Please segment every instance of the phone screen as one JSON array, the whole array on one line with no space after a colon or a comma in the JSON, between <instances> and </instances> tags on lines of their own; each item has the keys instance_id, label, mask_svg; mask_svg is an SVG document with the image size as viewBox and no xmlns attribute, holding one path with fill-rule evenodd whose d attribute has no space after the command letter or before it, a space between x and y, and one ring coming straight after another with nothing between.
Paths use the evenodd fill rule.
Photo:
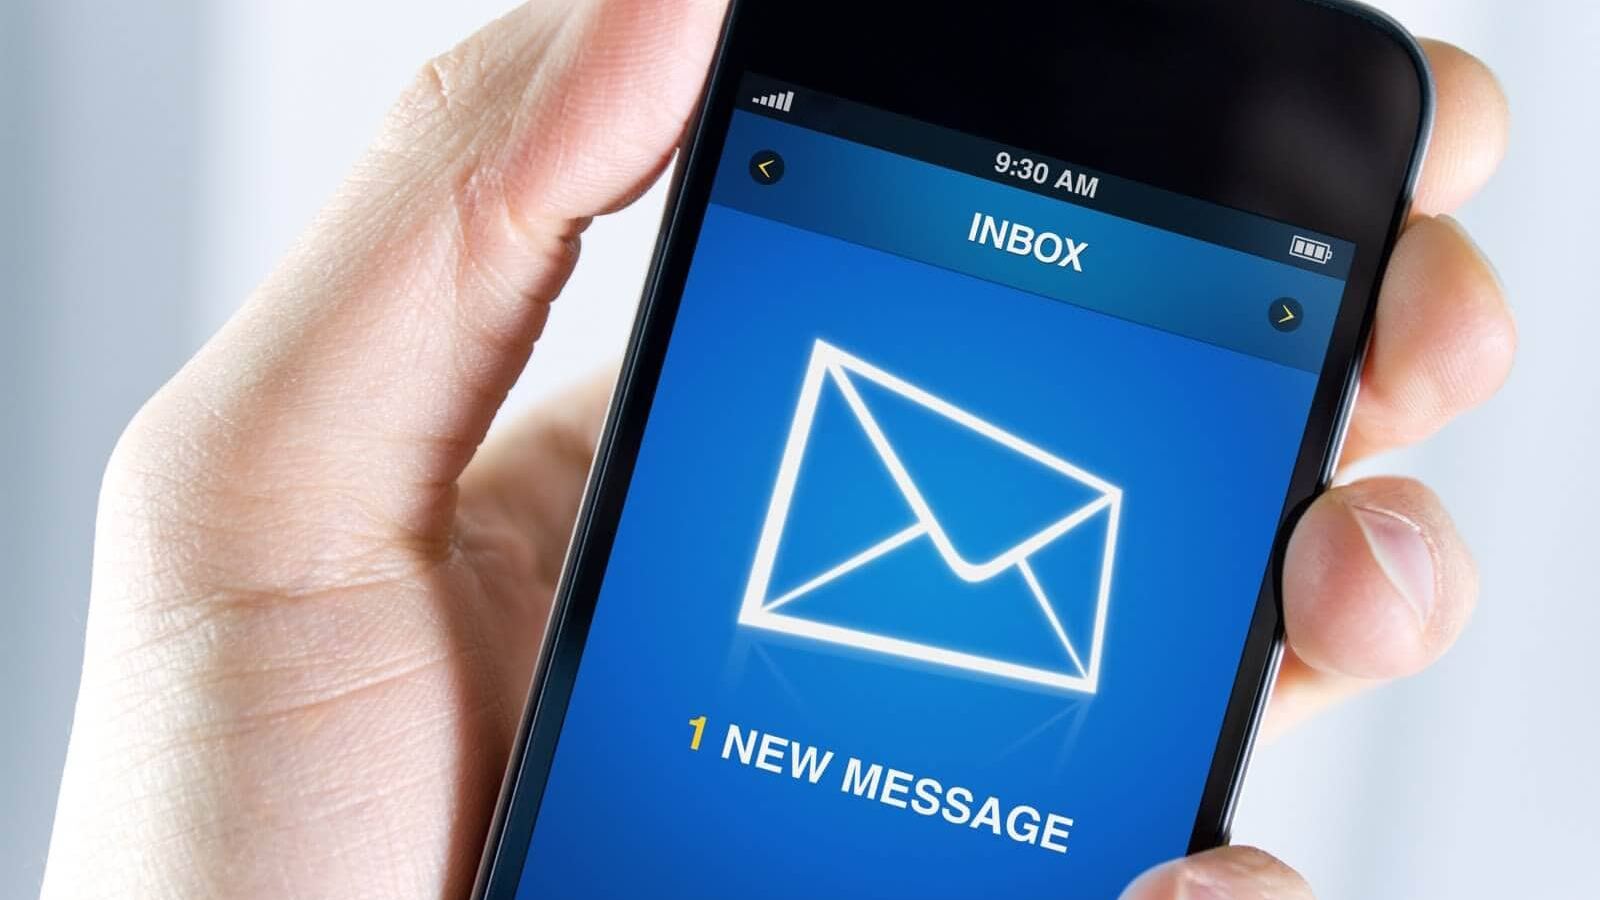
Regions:
<instances>
[{"instance_id":1,"label":"phone screen","mask_svg":"<svg viewBox=\"0 0 1600 900\"><path fill-rule=\"evenodd\" d=\"M1355 246L1328 236L751 75L733 112L536 819L519 896L998 896L1009 890L1111 898L1148 864L1185 853L1278 530Z\"/></svg>"}]
</instances>

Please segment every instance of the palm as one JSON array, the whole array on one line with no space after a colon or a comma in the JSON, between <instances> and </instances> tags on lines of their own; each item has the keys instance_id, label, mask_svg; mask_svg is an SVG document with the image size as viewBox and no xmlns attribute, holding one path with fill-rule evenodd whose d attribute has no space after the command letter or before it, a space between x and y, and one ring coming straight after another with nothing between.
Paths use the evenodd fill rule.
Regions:
<instances>
[{"instance_id":1,"label":"palm","mask_svg":"<svg viewBox=\"0 0 1600 900\"><path fill-rule=\"evenodd\" d=\"M437 861L423 876L422 896L449 895L472 879L508 752L526 700L530 677L603 410L609 372L534 413L485 449L462 477L458 506L448 534L438 535L453 549L438 559L418 561L413 545L377 549L404 578L340 590L326 598L352 630L386 638L359 642L343 670L317 669L331 678L324 686L274 682L276 673L265 673L257 691L291 697L309 690L326 698L302 705L290 700L283 712L235 735L243 755L249 745L328 740L324 777L330 790L351 798L354 809L373 805L380 818L359 831L363 847L373 840L414 860ZM349 821L326 817L326 795L314 790L294 795L301 809L284 808L307 846L338 846L351 838ZM303 625L307 642L326 634L325 613L313 613ZM361 873L363 880L393 873L381 856L378 872ZM403 896L398 885L384 896Z\"/></svg>"},{"instance_id":2,"label":"palm","mask_svg":"<svg viewBox=\"0 0 1600 900\"><path fill-rule=\"evenodd\" d=\"M226 771L229 777L183 788L128 824L145 836L122 852L204 836L206 868L182 872L183 887L208 895L219 882L271 884L273 893L389 897L454 895L470 882L520 709L599 415L601 393L589 389L562 399L488 447L464 476L454 511L435 529L418 533L352 526L349 515L321 518L339 499L317 489L297 489L273 498L274 516L296 523L278 536L235 541L232 528L199 523L192 552L226 568L223 579L185 574L175 604L160 596L104 596L121 586L160 583L144 554L97 560L97 604L129 608L130 614L91 623L90 650L115 664L86 670L84 693L111 692L105 705L162 725L131 731L121 718L80 718L75 743L107 754L91 764L155 786L184 783L195 770ZM264 833L297 856L292 870L245 839L223 855L213 846L231 834ZM150 522L114 513L101 518L101 544L112 534L135 539ZM167 487L134 470L109 475L107 493ZM162 563L193 571L187 560L167 558ZM152 497L125 506L145 509ZM250 515L231 502L234 517Z\"/></svg>"}]
</instances>

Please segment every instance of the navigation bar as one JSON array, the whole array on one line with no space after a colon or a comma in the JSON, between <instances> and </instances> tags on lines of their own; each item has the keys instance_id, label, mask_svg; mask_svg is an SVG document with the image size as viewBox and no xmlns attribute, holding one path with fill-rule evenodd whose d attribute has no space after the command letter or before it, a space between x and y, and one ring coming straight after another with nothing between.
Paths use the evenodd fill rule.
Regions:
<instances>
[{"instance_id":1,"label":"navigation bar","mask_svg":"<svg viewBox=\"0 0 1600 900\"><path fill-rule=\"evenodd\" d=\"M1029 292L1312 372L1319 371L1343 291L1340 279L1076 205L1072 205L773 119L736 111L731 124L711 202L744 212ZM1294 316L1283 322L1283 298Z\"/></svg>"},{"instance_id":2,"label":"navigation bar","mask_svg":"<svg viewBox=\"0 0 1600 900\"><path fill-rule=\"evenodd\" d=\"M755 74L743 78L740 109L975 176L993 182L1194 237L1313 272L1347 279L1356 247L1348 241L1105 173L1086 169L1069 162L1003 144ZM789 94L789 101L779 109L759 100L771 94ZM1325 250L1321 256L1306 251L1320 244Z\"/></svg>"}]
</instances>

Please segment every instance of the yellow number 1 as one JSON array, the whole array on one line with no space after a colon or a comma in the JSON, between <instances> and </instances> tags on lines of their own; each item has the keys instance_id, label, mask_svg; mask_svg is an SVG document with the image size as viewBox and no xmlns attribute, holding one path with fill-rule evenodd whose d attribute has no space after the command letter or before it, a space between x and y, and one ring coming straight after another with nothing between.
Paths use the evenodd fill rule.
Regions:
<instances>
[{"instance_id":1,"label":"yellow number 1","mask_svg":"<svg viewBox=\"0 0 1600 900\"><path fill-rule=\"evenodd\" d=\"M702 715L692 719L688 722L693 728L693 733L690 744L691 751L698 751L707 721L706 715Z\"/></svg>"}]
</instances>

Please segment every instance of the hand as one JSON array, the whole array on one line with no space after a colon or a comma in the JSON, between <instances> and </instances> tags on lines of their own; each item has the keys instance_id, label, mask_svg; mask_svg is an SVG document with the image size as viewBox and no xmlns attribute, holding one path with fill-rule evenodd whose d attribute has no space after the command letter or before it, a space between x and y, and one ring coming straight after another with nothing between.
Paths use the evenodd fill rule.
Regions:
<instances>
[{"instance_id":1,"label":"hand","mask_svg":"<svg viewBox=\"0 0 1600 900\"><path fill-rule=\"evenodd\" d=\"M625 205L656 177L669 156L702 80L722 10L718 0L616 0L602 3L546 2L517 10L427 66L396 107L381 138L297 248L238 314L133 420L112 456L103 484L82 686L44 887L46 897L461 897L470 886L599 425L607 378L570 392L480 447L494 413L527 361L590 217ZM1432 45L1441 90L1438 128L1417 212L1393 259L1349 448L1351 459L1420 439L1495 390L1509 367L1515 335L1493 274L1456 224L1432 217L1463 202L1493 170L1504 139L1504 102L1486 70L1456 49ZM1345 484L1319 499L1290 542L1285 594L1290 650L1270 719L1276 729L1361 686L1423 668L1454 640L1474 599L1473 564L1432 495L1412 482L1384 479ZM1134 896L1280 897L1304 890L1288 871L1258 852L1228 848L1170 865L1136 883Z\"/></svg>"}]
</instances>

